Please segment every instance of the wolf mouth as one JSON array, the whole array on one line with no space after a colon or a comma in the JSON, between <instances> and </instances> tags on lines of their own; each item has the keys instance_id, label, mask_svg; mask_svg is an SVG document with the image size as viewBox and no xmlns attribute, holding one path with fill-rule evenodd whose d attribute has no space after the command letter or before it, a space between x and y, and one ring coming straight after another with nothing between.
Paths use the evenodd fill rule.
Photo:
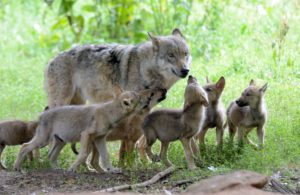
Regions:
<instances>
[{"instance_id":1,"label":"wolf mouth","mask_svg":"<svg viewBox=\"0 0 300 195\"><path fill-rule=\"evenodd\" d=\"M176 71L173 69L172 68L172 73L178 77L182 78L182 75L178 75Z\"/></svg>"}]
</instances>

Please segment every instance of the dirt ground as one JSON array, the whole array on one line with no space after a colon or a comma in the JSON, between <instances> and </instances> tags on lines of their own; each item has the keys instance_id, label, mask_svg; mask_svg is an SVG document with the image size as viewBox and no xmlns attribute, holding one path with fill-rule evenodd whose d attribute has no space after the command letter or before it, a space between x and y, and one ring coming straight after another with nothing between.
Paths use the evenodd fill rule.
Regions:
<instances>
[{"instance_id":1,"label":"dirt ground","mask_svg":"<svg viewBox=\"0 0 300 195\"><path fill-rule=\"evenodd\" d=\"M95 191L118 185L129 183L131 180L133 183L138 182L150 179L153 175L157 174L155 170L149 170L139 171L134 173L129 171L125 171L121 174L99 173L77 173L69 172L61 170L33 170L25 172L0 171L0 194L30 194L34 192L38 194L42 193L59 192L74 192L91 191Z\"/></svg>"},{"instance_id":2,"label":"dirt ground","mask_svg":"<svg viewBox=\"0 0 300 195\"><path fill-rule=\"evenodd\" d=\"M32 170L24 172L5 171L1 170L0 173L0 195L13 194L30 194L34 193L39 194L47 194L53 192L74 192L95 191L118 185L141 182L149 179L155 175L159 170L149 170L129 171L124 171L120 174L98 173L94 173L90 172L86 173L76 173L59 170ZM294 193L300 193L300 174L299 170L282 170L273 173L275 174L269 178L274 178L289 189L293 190ZM165 189L173 193L178 193L184 190L187 185L191 184L191 182L183 183L182 184L171 181L166 178L148 188L133 190L136 192L144 193L155 192L164 192ZM263 190L276 192L277 190L273 188L270 182Z\"/></svg>"}]
</instances>

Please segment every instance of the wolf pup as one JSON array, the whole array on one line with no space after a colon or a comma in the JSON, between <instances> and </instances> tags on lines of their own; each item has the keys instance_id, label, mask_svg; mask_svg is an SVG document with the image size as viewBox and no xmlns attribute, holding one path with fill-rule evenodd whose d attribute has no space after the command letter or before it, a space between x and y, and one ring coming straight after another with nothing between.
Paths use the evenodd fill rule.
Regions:
<instances>
[{"instance_id":1,"label":"wolf pup","mask_svg":"<svg viewBox=\"0 0 300 195\"><path fill-rule=\"evenodd\" d=\"M154 93L154 90L145 90L138 93L133 91L126 91L122 93L120 88L115 87L116 98L106 103L87 106L65 106L52 109L41 114L38 124L37 131L33 139L28 143L23 144L21 148L17 159L14 166L15 170L20 170L20 165L26 154L34 149L43 147L49 144L49 142L53 141L52 147L49 153L50 161L53 167L57 165L56 161L59 153L66 143L67 142L75 142L80 140L81 144L81 148L76 160L69 170L75 171L78 165L85 161L93 144L95 145L101 157L103 168L107 171L117 171L117 169L113 168L110 162L106 146L106 137L107 133L130 115L142 109L147 107Z\"/></svg>"},{"instance_id":2,"label":"wolf pup","mask_svg":"<svg viewBox=\"0 0 300 195\"><path fill-rule=\"evenodd\" d=\"M161 89L153 95L149 104L148 107L142 110L137 114L129 116L127 120L124 120L115 128L107 135L106 140L108 141L125 140L121 144L119 155L119 166L125 166L125 161L129 166L133 164L134 156L134 147L138 139L142 136L142 132L141 128L144 118L149 112L151 108L159 102L165 99L166 94L166 90ZM99 170L99 155L97 151L96 152L94 147L91 160L91 165L94 169Z\"/></svg>"},{"instance_id":3,"label":"wolf pup","mask_svg":"<svg viewBox=\"0 0 300 195\"><path fill-rule=\"evenodd\" d=\"M78 46L60 54L50 61L45 70L45 89L48 96L48 105L50 109L59 106L74 104L85 104L86 100L92 103L104 102L113 99L113 85L117 84L124 90L137 91L145 89L153 89L160 88L168 90L177 81L182 78L185 78L188 74L191 61L191 57L188 46L183 35L179 29L174 29L171 35L167 36L153 36L149 34L150 41L136 45L123 45L115 44L93 45ZM125 151L123 146L129 144L122 141L121 146L121 151Z\"/></svg>"},{"instance_id":4,"label":"wolf pup","mask_svg":"<svg viewBox=\"0 0 300 195\"><path fill-rule=\"evenodd\" d=\"M232 102L227 110L227 121L229 128L229 134L232 141L237 130L238 132L238 141L240 144L244 141L256 147L262 148L264 143L264 133L265 131L264 126L266 122L267 118L267 110L264 98L264 95L267 89L267 83L261 87L258 87L255 85L253 80L251 80L249 85L243 92L241 96L237 100ZM253 128L257 128L257 133L259 144L258 146L248 139L247 135Z\"/></svg>"},{"instance_id":5,"label":"wolf pup","mask_svg":"<svg viewBox=\"0 0 300 195\"><path fill-rule=\"evenodd\" d=\"M167 151L169 144L169 142L173 141L180 140L184 148L185 154L188 164L189 169L195 169L196 167L194 161L194 155L191 149L191 140L195 134L197 134L203 123L205 116L205 106L208 106L208 100L206 92L202 88L197 81L193 76L189 76L186 89L184 95L185 100L184 103L184 107L182 110L168 109L162 109L154 111L147 115L142 126L143 130L146 140L146 152L149 157L153 162L157 161L161 159L166 166L170 166L171 164L167 157ZM159 157L151 152L151 148L154 143L158 138L161 142L161 149Z\"/></svg>"},{"instance_id":6,"label":"wolf pup","mask_svg":"<svg viewBox=\"0 0 300 195\"><path fill-rule=\"evenodd\" d=\"M34 121L26 122L18 120L14 120L10 121L4 121L0 122L0 169L5 169L4 165L1 162L1 155L6 146L10 146L19 145L30 141L33 137L37 126L37 122ZM33 154L29 152L29 159L32 160Z\"/></svg>"},{"instance_id":7,"label":"wolf pup","mask_svg":"<svg viewBox=\"0 0 300 195\"><path fill-rule=\"evenodd\" d=\"M223 104L221 100L221 96L224 88L225 86L225 81L224 77L221 77L216 83L212 83L208 78L206 78L207 82L207 84L203 86L203 87L206 92L208 96L209 104L207 108L206 116L203 124L197 136L196 136L199 140L200 146L205 147L204 139L206 133L209 128L216 128L217 145L220 149L222 147L222 143L224 130L225 122L225 109Z\"/></svg>"}]
</instances>

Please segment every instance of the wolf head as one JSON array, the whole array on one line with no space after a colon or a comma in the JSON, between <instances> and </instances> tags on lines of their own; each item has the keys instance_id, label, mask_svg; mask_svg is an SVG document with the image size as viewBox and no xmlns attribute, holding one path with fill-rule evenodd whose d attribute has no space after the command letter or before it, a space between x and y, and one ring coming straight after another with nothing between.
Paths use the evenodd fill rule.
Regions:
<instances>
[{"instance_id":1,"label":"wolf head","mask_svg":"<svg viewBox=\"0 0 300 195\"><path fill-rule=\"evenodd\" d=\"M133 112L141 110L147 108L151 106L152 107L166 97L166 90L162 89L151 89L143 90L138 92L132 91L125 91L123 92L121 88L117 85L114 86L115 99L120 102L124 112Z\"/></svg>"},{"instance_id":2,"label":"wolf head","mask_svg":"<svg viewBox=\"0 0 300 195\"><path fill-rule=\"evenodd\" d=\"M257 106L262 99L266 90L267 90L268 83L267 83L261 87L259 87L254 84L254 80L251 80L249 86L245 89L241 95L236 101L236 103L239 107L250 106L250 108L254 108L257 107Z\"/></svg>"},{"instance_id":3,"label":"wolf head","mask_svg":"<svg viewBox=\"0 0 300 195\"><path fill-rule=\"evenodd\" d=\"M206 92L208 96L209 102L213 104L213 103L217 102L220 98L222 93L225 86L225 79L226 78L222 77L215 83L213 83L207 78L206 77L207 83L207 84L203 86L203 87Z\"/></svg>"},{"instance_id":4,"label":"wolf head","mask_svg":"<svg viewBox=\"0 0 300 195\"><path fill-rule=\"evenodd\" d=\"M151 39L154 52L156 54L156 58L155 65L159 68L159 72L165 76L166 78L175 77L174 79L184 78L188 75L191 61L192 58L190 54L189 48L186 42L184 37L179 29L174 29L171 36L163 36L159 37L153 36L149 34L150 39Z\"/></svg>"},{"instance_id":5,"label":"wolf head","mask_svg":"<svg viewBox=\"0 0 300 195\"><path fill-rule=\"evenodd\" d=\"M186 110L191 105L199 103L205 105L203 106L208 106L208 98L206 93L202 87L199 84L196 78L190 75L188 79L187 85L185 91L184 98L185 96L184 110Z\"/></svg>"}]
</instances>

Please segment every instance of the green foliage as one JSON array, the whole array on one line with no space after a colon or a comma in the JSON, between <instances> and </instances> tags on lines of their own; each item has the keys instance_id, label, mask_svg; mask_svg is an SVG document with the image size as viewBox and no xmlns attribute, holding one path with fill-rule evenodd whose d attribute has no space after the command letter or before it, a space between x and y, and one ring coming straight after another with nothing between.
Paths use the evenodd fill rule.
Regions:
<instances>
[{"instance_id":1,"label":"green foliage","mask_svg":"<svg viewBox=\"0 0 300 195\"><path fill-rule=\"evenodd\" d=\"M220 154L215 148L215 130L210 130L206 138L207 152L203 156L203 163L201 168L193 172L184 170L175 174L173 179L180 178L201 177L237 169L248 169L270 174L278 168L294 163L299 169L300 143L300 113L299 109L300 59L299 45L300 41L299 1L267 1L253 0L249 1L185 0L147 0L143 1L131 0L102 1L98 0L69 0L41 1L37 0L27 1L18 0L14 1L2 0L0 4L0 53L1 57L0 72L0 119L36 119L47 103L46 95L43 89L43 71L46 63L59 52L70 47L74 44L116 42L133 44L148 40L147 31L160 35L167 35L176 27L180 28L189 43L193 57L191 72L203 84L206 76L215 81L221 76L226 77L226 84L222 99L227 107L232 100L238 97L243 89L247 86L250 79L254 78L260 84L269 82L269 88L266 94L269 116L266 129L266 145L263 150L257 151L247 146L241 151L225 142L224 150ZM183 91L187 81L181 80L168 93L168 98L156 107L181 108L183 103ZM171 143L169 154L170 160L178 166L186 166L182 147L179 142ZM18 147L7 147L2 159L8 167L12 168L13 162L18 151ZM67 168L75 157L67 146L60 157L60 163L63 168ZM33 167L29 162L24 166L29 169L49 167L47 157L47 149L42 149L42 162L34 162ZM110 144L111 156L115 165L117 165L118 144ZM156 168L162 168L161 164L150 164L145 167ZM255 130L251 134L251 139L257 141ZM138 161L135 170L144 166ZM157 153L160 145L156 144L154 149ZM215 167L210 171L208 167Z\"/></svg>"}]
</instances>

